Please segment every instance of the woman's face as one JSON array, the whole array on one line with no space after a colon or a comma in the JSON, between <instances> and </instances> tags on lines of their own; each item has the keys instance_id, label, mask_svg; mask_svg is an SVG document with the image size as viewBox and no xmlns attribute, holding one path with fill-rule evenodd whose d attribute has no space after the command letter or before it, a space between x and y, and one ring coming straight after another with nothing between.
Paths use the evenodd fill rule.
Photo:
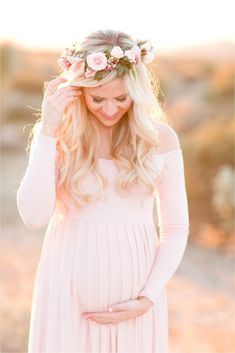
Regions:
<instances>
[{"instance_id":1,"label":"woman's face","mask_svg":"<svg viewBox=\"0 0 235 353\"><path fill-rule=\"evenodd\" d=\"M83 90L84 97L88 108L100 122L104 125L108 127L115 125L129 109L131 107L132 101L126 89L123 79L119 78L114 78L111 82L101 85L97 87L84 87Z\"/></svg>"}]
</instances>

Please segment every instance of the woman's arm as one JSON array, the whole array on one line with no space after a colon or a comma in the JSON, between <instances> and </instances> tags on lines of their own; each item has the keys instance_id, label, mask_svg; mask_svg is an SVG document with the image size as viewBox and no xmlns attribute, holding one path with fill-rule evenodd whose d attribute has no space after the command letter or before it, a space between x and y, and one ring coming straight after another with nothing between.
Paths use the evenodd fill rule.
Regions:
<instances>
[{"instance_id":1,"label":"woman's arm","mask_svg":"<svg viewBox=\"0 0 235 353\"><path fill-rule=\"evenodd\" d=\"M40 127L34 136L31 145L29 158L27 167L24 175L17 192L17 205L19 213L24 223L29 227L35 229L45 227L48 223L54 211L56 200L56 183L58 176L58 172L56 166L56 146L57 138L49 135L43 134L41 130L42 126Z\"/></svg>"},{"instance_id":2,"label":"woman's arm","mask_svg":"<svg viewBox=\"0 0 235 353\"><path fill-rule=\"evenodd\" d=\"M183 256L186 246L188 238L189 230L188 202L185 184L183 156L178 137L173 129L168 126L164 126L164 138L162 138L162 145L166 147L161 151L167 168L165 175L157 187L157 206L159 237L157 244L154 264L144 287L139 294L139 296L146 296L154 303L156 303L158 296L175 272Z\"/></svg>"}]
</instances>

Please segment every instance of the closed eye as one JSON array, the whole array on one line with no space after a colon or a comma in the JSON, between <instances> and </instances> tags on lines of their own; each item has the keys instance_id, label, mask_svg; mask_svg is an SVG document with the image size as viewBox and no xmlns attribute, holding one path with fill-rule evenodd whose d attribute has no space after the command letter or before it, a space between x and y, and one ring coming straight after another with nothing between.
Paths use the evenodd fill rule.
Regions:
<instances>
[{"instance_id":1,"label":"closed eye","mask_svg":"<svg viewBox=\"0 0 235 353\"><path fill-rule=\"evenodd\" d=\"M99 99L93 98L93 102L98 103L102 102L103 100L104 99Z\"/></svg>"},{"instance_id":2,"label":"closed eye","mask_svg":"<svg viewBox=\"0 0 235 353\"><path fill-rule=\"evenodd\" d=\"M118 101L123 102L127 100L127 97L122 97L124 98L117 98Z\"/></svg>"},{"instance_id":3,"label":"closed eye","mask_svg":"<svg viewBox=\"0 0 235 353\"><path fill-rule=\"evenodd\" d=\"M122 97L124 98L116 98L117 101L122 102L126 101L127 99L127 97ZM103 99L98 99L93 97L93 102L98 103L99 103L103 101Z\"/></svg>"}]
</instances>

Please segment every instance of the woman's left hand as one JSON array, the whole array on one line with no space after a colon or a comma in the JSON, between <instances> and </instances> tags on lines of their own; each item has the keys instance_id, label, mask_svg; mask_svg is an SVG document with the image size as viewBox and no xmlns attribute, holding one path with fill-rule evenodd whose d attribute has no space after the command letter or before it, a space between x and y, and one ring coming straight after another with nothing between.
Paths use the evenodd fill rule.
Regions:
<instances>
[{"instance_id":1,"label":"woman's left hand","mask_svg":"<svg viewBox=\"0 0 235 353\"><path fill-rule=\"evenodd\" d=\"M82 316L83 318L90 319L102 324L117 324L124 321L135 318L144 314L148 311L153 304L151 300L146 297L142 296L134 300L125 301L118 304L112 305L109 310L111 311L103 312L93 312L83 313Z\"/></svg>"}]
</instances>

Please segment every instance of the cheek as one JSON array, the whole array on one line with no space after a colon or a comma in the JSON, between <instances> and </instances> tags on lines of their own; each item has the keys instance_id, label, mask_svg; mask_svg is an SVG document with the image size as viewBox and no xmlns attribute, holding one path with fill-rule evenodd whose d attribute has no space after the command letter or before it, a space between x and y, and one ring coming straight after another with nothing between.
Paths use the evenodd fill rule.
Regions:
<instances>
[{"instance_id":1,"label":"cheek","mask_svg":"<svg viewBox=\"0 0 235 353\"><path fill-rule=\"evenodd\" d=\"M132 102L126 102L126 104L123 104L120 109L124 111L125 111L129 110L132 104Z\"/></svg>"},{"instance_id":2,"label":"cheek","mask_svg":"<svg viewBox=\"0 0 235 353\"><path fill-rule=\"evenodd\" d=\"M97 110L99 106L100 105L95 104L93 101L88 98L86 99L85 97L85 101L87 106L90 111L92 111L92 112Z\"/></svg>"}]
</instances>

